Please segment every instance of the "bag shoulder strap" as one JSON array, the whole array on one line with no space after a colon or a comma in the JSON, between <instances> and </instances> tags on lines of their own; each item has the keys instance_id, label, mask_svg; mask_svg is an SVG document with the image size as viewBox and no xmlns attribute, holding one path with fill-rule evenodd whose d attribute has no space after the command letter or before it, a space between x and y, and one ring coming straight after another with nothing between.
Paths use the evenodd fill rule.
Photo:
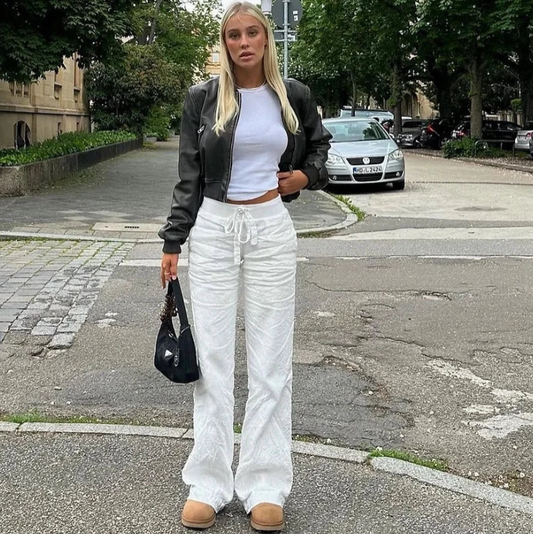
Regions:
<instances>
[{"instance_id":1,"label":"bag shoulder strap","mask_svg":"<svg viewBox=\"0 0 533 534\"><path fill-rule=\"evenodd\" d=\"M185 304L182 292L181 287L177 278L175 280L171 280L168 286L168 295L173 294L175 299L177 309L180 321L181 329L190 325L189 324Z\"/></svg>"}]
</instances>

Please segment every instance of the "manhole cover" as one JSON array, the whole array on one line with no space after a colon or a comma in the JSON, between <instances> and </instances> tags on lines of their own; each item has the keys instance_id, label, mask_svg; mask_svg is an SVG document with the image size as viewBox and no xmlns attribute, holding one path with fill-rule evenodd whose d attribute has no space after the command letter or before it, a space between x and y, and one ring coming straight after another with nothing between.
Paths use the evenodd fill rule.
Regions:
<instances>
[{"instance_id":1,"label":"manhole cover","mask_svg":"<svg viewBox=\"0 0 533 534\"><path fill-rule=\"evenodd\" d=\"M95 223L93 226L93 230L98 231L121 232L132 232L153 233L157 233L161 227L163 223L159 224L137 223Z\"/></svg>"}]
</instances>

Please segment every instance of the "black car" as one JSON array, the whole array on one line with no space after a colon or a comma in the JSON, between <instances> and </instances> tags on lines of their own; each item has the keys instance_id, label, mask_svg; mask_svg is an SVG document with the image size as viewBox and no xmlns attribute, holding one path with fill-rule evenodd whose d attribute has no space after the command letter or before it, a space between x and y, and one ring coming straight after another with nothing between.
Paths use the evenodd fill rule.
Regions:
<instances>
[{"instance_id":1,"label":"black car","mask_svg":"<svg viewBox=\"0 0 533 534\"><path fill-rule=\"evenodd\" d=\"M482 122L482 140L487 142L488 144L495 145L501 148L512 148L518 132L522 127L515 123L507 121L486 120ZM466 121L459 124L452 134L452 139L461 139L465 137L470 137L471 130L470 121Z\"/></svg>"},{"instance_id":2,"label":"black car","mask_svg":"<svg viewBox=\"0 0 533 534\"><path fill-rule=\"evenodd\" d=\"M450 139L455 123L451 119L444 118L440 119L432 119L422 131L420 137L420 146L427 148L440 149L444 143Z\"/></svg>"},{"instance_id":3,"label":"black car","mask_svg":"<svg viewBox=\"0 0 533 534\"><path fill-rule=\"evenodd\" d=\"M420 146L420 140L422 132L428 125L428 121L420 119L407 119L402 121L402 133L395 137L398 145L416 148Z\"/></svg>"}]
</instances>

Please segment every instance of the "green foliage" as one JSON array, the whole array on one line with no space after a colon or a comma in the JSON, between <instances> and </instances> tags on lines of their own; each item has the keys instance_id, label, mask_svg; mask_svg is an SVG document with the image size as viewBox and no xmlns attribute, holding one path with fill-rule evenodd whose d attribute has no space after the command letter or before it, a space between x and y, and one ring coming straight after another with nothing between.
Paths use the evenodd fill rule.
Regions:
<instances>
[{"instance_id":1,"label":"green foliage","mask_svg":"<svg viewBox=\"0 0 533 534\"><path fill-rule=\"evenodd\" d=\"M472 158L487 158L506 157L510 153L487 145L473 138L466 137L459 140L451 140L443 146L443 154L445 158L469 157Z\"/></svg>"},{"instance_id":2,"label":"green foliage","mask_svg":"<svg viewBox=\"0 0 533 534\"><path fill-rule=\"evenodd\" d=\"M170 136L170 114L168 110L162 107L154 107L151 111L147 119L145 129L145 133L150 133L155 135L158 141L166 141Z\"/></svg>"},{"instance_id":3,"label":"green foliage","mask_svg":"<svg viewBox=\"0 0 533 534\"><path fill-rule=\"evenodd\" d=\"M210 49L217 41L218 23L213 15L219 7L219 0L192 0L193 10L187 9L181 0L143 0L136 3L132 18L133 36L130 42L122 46L123 58L120 62L94 64L86 74L86 88L92 104L93 117L99 128L112 130L126 128L140 133L147 131L148 125L157 122L157 135L168 136L164 132L162 111L154 111L164 109L169 123L176 125L187 88L204 75L204 68Z\"/></svg>"},{"instance_id":4,"label":"green foliage","mask_svg":"<svg viewBox=\"0 0 533 534\"><path fill-rule=\"evenodd\" d=\"M112 130L129 129L141 134L153 107L167 104L177 104L183 97L186 88L183 84L183 78L181 68L167 59L163 51L157 44L142 46L131 43L124 45L125 59L120 65L98 63L91 67L86 74L85 85L88 96L92 103L93 118L99 129Z\"/></svg>"},{"instance_id":5,"label":"green foliage","mask_svg":"<svg viewBox=\"0 0 533 534\"><path fill-rule=\"evenodd\" d=\"M0 150L0 166L16 166L31 163L82 151L101 146L135 139L137 135L124 131L100 131L95 133L79 132L64 133L55 138L47 140L43 142L24 149L8 149Z\"/></svg>"},{"instance_id":6,"label":"green foliage","mask_svg":"<svg viewBox=\"0 0 533 534\"><path fill-rule=\"evenodd\" d=\"M86 66L93 60L113 59L120 51L120 38L130 33L129 14L135 0L0 0L0 78L19 81L35 80L43 76L45 72L57 69L63 65L63 58L78 53L80 66Z\"/></svg>"}]
</instances>

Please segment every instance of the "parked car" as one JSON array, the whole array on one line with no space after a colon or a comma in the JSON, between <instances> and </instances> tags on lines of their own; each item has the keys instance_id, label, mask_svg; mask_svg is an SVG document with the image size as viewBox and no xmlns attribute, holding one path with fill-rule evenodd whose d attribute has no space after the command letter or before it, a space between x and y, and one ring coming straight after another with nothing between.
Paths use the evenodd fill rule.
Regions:
<instances>
[{"instance_id":1,"label":"parked car","mask_svg":"<svg viewBox=\"0 0 533 534\"><path fill-rule=\"evenodd\" d=\"M440 149L445 142L450 139L455 124L451 119L445 118L439 119L432 119L422 131L420 137L420 146L427 148Z\"/></svg>"},{"instance_id":2,"label":"parked car","mask_svg":"<svg viewBox=\"0 0 533 534\"><path fill-rule=\"evenodd\" d=\"M529 147L530 155L533 159L533 136L530 140Z\"/></svg>"},{"instance_id":3,"label":"parked car","mask_svg":"<svg viewBox=\"0 0 533 534\"><path fill-rule=\"evenodd\" d=\"M353 117L358 118L373 118L381 123L385 121L390 119L394 120L394 115L390 112L385 110L371 109L355 109ZM346 118L351 117L351 107L345 107L340 110L340 118Z\"/></svg>"},{"instance_id":4,"label":"parked car","mask_svg":"<svg viewBox=\"0 0 533 534\"><path fill-rule=\"evenodd\" d=\"M378 122L373 119L337 118L335 119L325 119L323 123L326 129L332 134L331 147L326 165L330 184L363 184L391 183L394 189L405 189L405 170L404 155L395 142Z\"/></svg>"},{"instance_id":5,"label":"parked car","mask_svg":"<svg viewBox=\"0 0 533 534\"><path fill-rule=\"evenodd\" d=\"M515 123L507 121L484 120L482 123L482 140L487 142L489 144L497 145L501 147L512 148L515 142L517 134L521 127ZM465 137L470 137L470 121L466 121L461 123L460 123L452 133L452 139L461 139Z\"/></svg>"},{"instance_id":6,"label":"parked car","mask_svg":"<svg viewBox=\"0 0 533 534\"><path fill-rule=\"evenodd\" d=\"M532 139L533 135L533 122L527 122L525 126L521 127L521 128L517 133L515 140L514 146L515 150L521 150L530 151L530 143Z\"/></svg>"},{"instance_id":7,"label":"parked car","mask_svg":"<svg viewBox=\"0 0 533 534\"><path fill-rule=\"evenodd\" d=\"M407 146L417 148L420 144L420 139L422 132L428 124L428 120L415 119L417 120L410 119L410 120L402 120L402 133L395 136L397 143L401 146Z\"/></svg>"}]
</instances>

